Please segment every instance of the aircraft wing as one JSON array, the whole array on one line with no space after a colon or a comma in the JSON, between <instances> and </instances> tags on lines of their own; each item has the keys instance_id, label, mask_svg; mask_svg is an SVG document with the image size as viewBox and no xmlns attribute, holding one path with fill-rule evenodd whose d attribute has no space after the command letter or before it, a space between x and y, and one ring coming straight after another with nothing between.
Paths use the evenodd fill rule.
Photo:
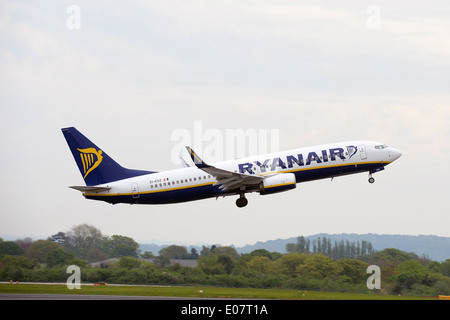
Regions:
<instances>
[{"instance_id":1,"label":"aircraft wing","mask_svg":"<svg viewBox=\"0 0 450 320\"><path fill-rule=\"evenodd\" d=\"M195 165L200 169L213 176L217 181L214 185L220 185L219 189L227 191L229 190L245 188L250 187L256 187L264 178L260 176L240 173L234 172L227 170L219 168L206 164L190 147L186 146L187 149Z\"/></svg>"}]
</instances>

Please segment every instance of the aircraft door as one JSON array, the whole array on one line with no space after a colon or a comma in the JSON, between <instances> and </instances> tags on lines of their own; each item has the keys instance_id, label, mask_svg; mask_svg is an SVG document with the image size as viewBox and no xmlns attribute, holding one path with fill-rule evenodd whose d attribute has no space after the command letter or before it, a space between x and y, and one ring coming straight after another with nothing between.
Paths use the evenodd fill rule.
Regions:
<instances>
[{"instance_id":1,"label":"aircraft door","mask_svg":"<svg viewBox=\"0 0 450 320\"><path fill-rule=\"evenodd\" d=\"M133 199L136 199L140 197L138 184L137 183L133 183L132 185L131 183L131 191Z\"/></svg>"},{"instance_id":2,"label":"aircraft door","mask_svg":"<svg viewBox=\"0 0 450 320\"><path fill-rule=\"evenodd\" d=\"M359 145L360 154L361 160L363 160L367 159L367 153L365 145Z\"/></svg>"}]
</instances>

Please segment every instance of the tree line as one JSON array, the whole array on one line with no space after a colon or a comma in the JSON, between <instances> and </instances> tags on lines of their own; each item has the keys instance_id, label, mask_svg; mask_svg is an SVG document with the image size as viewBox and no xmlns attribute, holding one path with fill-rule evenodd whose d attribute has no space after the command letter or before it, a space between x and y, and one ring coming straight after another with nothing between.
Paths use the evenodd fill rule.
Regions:
<instances>
[{"instance_id":1,"label":"tree line","mask_svg":"<svg viewBox=\"0 0 450 320\"><path fill-rule=\"evenodd\" d=\"M366 285L368 265L376 264L381 268L382 288L376 293L424 295L450 294L450 258L443 262L439 262L395 249L386 249L376 252L368 242L355 243L347 242L332 243L326 237L308 242L303 236L297 237L297 243L288 244L286 254L259 249L247 254L239 254L234 247L205 246L198 252L194 248L188 252L187 247L174 245L162 249L156 255L151 252L139 253L139 245L132 239L121 235L105 236L96 228L88 225L79 225L65 233L60 232L44 240L23 239L15 241L4 241L0 239L0 281L66 282L68 275L66 271L68 265L74 264L80 267L82 282L95 282L131 284L178 285L207 285L235 287L282 288L292 288L300 290L312 290L362 292L371 292ZM196 265L189 267L176 263L170 263L171 259L196 259ZM97 267L90 266L89 262L115 257L119 259Z\"/></svg>"},{"instance_id":2,"label":"tree line","mask_svg":"<svg viewBox=\"0 0 450 320\"><path fill-rule=\"evenodd\" d=\"M297 243L290 243L286 245L286 251L291 252L321 254L336 260L343 259L355 259L362 256L372 256L375 252L372 245L369 241L353 241L351 242L347 240L334 241L334 244L328 237L319 237L312 241L309 239L302 236L297 237Z\"/></svg>"}]
</instances>

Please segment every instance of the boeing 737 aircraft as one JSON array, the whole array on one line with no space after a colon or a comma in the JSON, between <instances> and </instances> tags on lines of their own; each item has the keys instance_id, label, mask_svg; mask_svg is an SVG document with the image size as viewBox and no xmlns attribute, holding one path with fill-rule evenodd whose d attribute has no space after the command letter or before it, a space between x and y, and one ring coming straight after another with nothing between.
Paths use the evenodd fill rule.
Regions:
<instances>
[{"instance_id":1,"label":"boeing 737 aircraft","mask_svg":"<svg viewBox=\"0 0 450 320\"><path fill-rule=\"evenodd\" d=\"M236 202L237 207L245 207L248 203L245 193L257 192L264 195L295 189L297 183L364 172L368 172L369 182L374 183L373 174L384 169L389 164L402 156L400 151L381 143L370 141L352 141L328 144L233 160L210 164L205 163L190 147L186 147L193 161L194 166L159 172L128 169L121 166L111 158L102 150L73 127L61 129L87 186L74 186L70 187L83 193L85 199L100 200L113 204L121 203L136 204L163 204L184 202L214 197L235 195L239 196Z\"/></svg>"}]
</instances>

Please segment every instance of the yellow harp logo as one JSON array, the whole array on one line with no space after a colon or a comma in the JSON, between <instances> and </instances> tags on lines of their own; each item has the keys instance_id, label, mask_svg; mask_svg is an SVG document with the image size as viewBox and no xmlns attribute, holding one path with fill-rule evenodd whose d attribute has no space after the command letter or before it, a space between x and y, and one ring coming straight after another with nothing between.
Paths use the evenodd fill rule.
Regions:
<instances>
[{"instance_id":1,"label":"yellow harp logo","mask_svg":"<svg viewBox=\"0 0 450 320\"><path fill-rule=\"evenodd\" d=\"M78 149L79 152L80 150L80 155L83 165L84 175L84 179L86 178L89 173L99 166L103 159L102 152L103 151L99 150L98 151L94 148L87 148L85 149Z\"/></svg>"}]
</instances>

